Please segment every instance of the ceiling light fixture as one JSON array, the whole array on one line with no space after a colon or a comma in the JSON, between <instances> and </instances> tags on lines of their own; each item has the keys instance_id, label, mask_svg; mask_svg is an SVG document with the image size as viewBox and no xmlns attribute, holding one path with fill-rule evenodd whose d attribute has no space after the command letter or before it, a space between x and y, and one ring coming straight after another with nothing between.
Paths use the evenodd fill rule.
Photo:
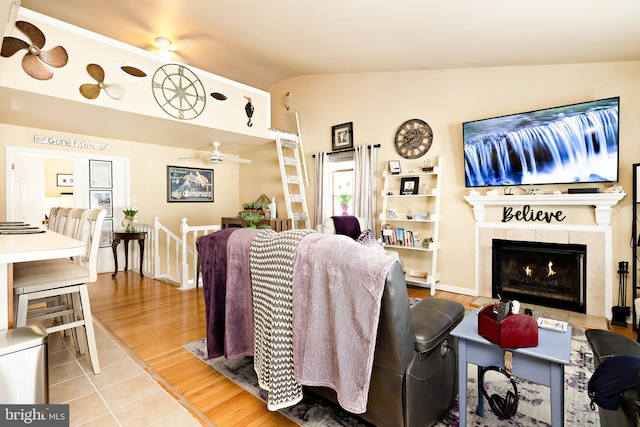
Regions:
<instances>
[{"instance_id":1,"label":"ceiling light fixture","mask_svg":"<svg viewBox=\"0 0 640 427\"><path fill-rule=\"evenodd\" d=\"M160 56L165 58L170 59L171 55L171 45L172 43L170 39L166 37L157 37L155 40L155 44L158 49L156 53Z\"/></svg>"}]
</instances>

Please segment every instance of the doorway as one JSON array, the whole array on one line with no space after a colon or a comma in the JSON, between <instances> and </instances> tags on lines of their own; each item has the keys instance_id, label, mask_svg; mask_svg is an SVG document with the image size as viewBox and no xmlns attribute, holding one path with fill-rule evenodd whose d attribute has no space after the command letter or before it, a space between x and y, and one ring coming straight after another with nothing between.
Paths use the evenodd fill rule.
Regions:
<instances>
[{"instance_id":1,"label":"doorway","mask_svg":"<svg viewBox=\"0 0 640 427\"><path fill-rule=\"evenodd\" d=\"M41 226L45 214L52 204L56 204L79 208L91 208L91 196L89 163L96 160L111 164L112 177L110 184L112 214L105 219L103 230L104 235L99 252L98 272L114 271L114 264L109 235L119 225L114 223L120 211L130 205L130 160L126 158L76 152L66 152L6 146L6 168L7 172L6 189L6 221L22 221ZM60 187L55 183L61 199L46 196L47 175L63 180ZM46 164L65 165L60 171L46 171ZM67 185L69 179L73 179L72 186Z\"/></svg>"}]
</instances>

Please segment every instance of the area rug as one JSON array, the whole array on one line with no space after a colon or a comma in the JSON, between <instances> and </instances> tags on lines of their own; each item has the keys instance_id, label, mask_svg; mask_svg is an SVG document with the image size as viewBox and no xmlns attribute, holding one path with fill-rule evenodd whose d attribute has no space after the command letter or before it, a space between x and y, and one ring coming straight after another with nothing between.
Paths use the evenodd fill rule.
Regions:
<instances>
[{"instance_id":1,"label":"area rug","mask_svg":"<svg viewBox=\"0 0 640 427\"><path fill-rule=\"evenodd\" d=\"M493 414L485 400L485 416L480 418L475 412L475 405L477 401L477 368L473 365L469 365L469 383L467 395L467 425L481 426L550 426L549 388L531 383L525 380L515 378L520 396L517 414L509 420L500 420ZM583 333L577 333L572 338L570 365L565 367L565 426L599 426L598 412L590 409L587 393L587 383L593 372L593 355ZM304 401L280 411L298 424L305 427L345 426L354 427L359 426L366 427L371 425L356 416L343 411L338 407L319 400L305 397ZM244 358L228 360L223 357L207 360L206 343L204 338L185 345L185 349L243 388L266 402L266 392L258 387L257 380L253 367L252 358ZM439 427L450 426L457 426L459 418L458 402L456 398L450 409L435 425ZM486 384L490 392L505 396L507 391L511 389L510 383L498 380Z\"/></svg>"}]
</instances>

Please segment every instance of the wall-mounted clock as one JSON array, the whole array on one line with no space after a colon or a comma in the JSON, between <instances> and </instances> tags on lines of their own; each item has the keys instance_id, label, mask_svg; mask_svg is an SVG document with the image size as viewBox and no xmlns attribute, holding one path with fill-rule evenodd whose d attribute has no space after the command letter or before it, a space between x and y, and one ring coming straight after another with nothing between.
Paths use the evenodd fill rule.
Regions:
<instances>
[{"instance_id":1,"label":"wall-mounted clock","mask_svg":"<svg viewBox=\"0 0 640 427\"><path fill-rule=\"evenodd\" d=\"M158 68L154 74L152 80L152 89L155 99L158 104L166 113L175 118L183 120L187 120L192 119L200 115L204 109L206 102L206 94L203 85L197 76L190 69L178 64L167 64Z\"/></svg>"},{"instance_id":2,"label":"wall-mounted clock","mask_svg":"<svg viewBox=\"0 0 640 427\"><path fill-rule=\"evenodd\" d=\"M404 158L411 159L415 159L424 155L431 147L433 136L432 130L428 124L422 120L418 119L410 119L403 123L398 129L395 135L394 142L396 151Z\"/></svg>"}]
</instances>

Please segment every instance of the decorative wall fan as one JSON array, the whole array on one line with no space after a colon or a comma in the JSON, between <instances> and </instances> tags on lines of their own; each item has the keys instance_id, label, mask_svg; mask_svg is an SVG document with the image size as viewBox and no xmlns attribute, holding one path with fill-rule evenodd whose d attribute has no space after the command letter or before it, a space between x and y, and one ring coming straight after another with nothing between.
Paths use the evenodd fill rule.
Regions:
<instances>
[{"instance_id":1,"label":"decorative wall fan","mask_svg":"<svg viewBox=\"0 0 640 427\"><path fill-rule=\"evenodd\" d=\"M15 26L30 39L31 43L9 36L4 37L0 55L4 57L10 57L22 49L28 50L22 61L22 66L25 72L32 77L39 80L47 80L53 78L53 72L46 67L43 63L53 67L60 68L67 64L68 60L68 55L66 51L62 46L58 46L46 51L42 50L46 41L44 34L34 25L25 21L16 21Z\"/></svg>"},{"instance_id":2,"label":"decorative wall fan","mask_svg":"<svg viewBox=\"0 0 640 427\"><path fill-rule=\"evenodd\" d=\"M214 150L211 152L209 157L191 157L179 158L182 159L208 159L210 163L214 164L221 163L225 161L250 164L251 160L244 159L233 157L227 157L222 154L218 149L221 143L218 142L213 142Z\"/></svg>"},{"instance_id":3,"label":"decorative wall fan","mask_svg":"<svg viewBox=\"0 0 640 427\"><path fill-rule=\"evenodd\" d=\"M96 64L87 64L87 73L99 83L95 84L82 84L79 89L83 96L88 99L96 99L99 95L102 88L110 97L116 100L119 100L123 98L125 94L125 88L121 85L116 83L104 84L105 73L102 67Z\"/></svg>"}]
</instances>

